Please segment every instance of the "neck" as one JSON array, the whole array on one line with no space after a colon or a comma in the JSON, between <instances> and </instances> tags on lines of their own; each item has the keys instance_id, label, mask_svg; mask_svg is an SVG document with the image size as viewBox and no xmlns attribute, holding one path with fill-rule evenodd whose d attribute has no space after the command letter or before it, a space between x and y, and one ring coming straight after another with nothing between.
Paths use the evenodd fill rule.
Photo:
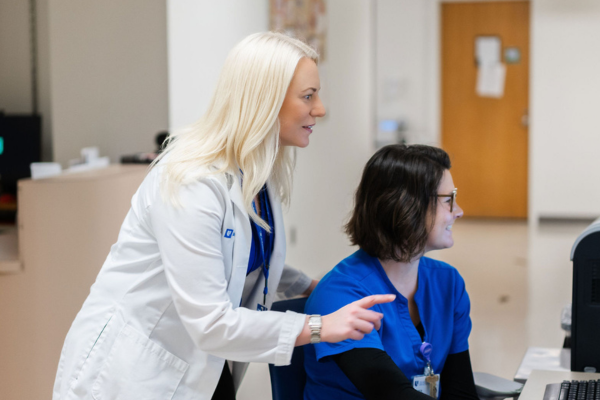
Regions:
<instances>
[{"instance_id":1,"label":"neck","mask_svg":"<svg viewBox=\"0 0 600 400\"><path fill-rule=\"evenodd\" d=\"M420 256L408 262L400 262L392 260L379 260L387 276L398 291L407 299L412 299L417 289L418 267L421 256Z\"/></svg>"}]
</instances>

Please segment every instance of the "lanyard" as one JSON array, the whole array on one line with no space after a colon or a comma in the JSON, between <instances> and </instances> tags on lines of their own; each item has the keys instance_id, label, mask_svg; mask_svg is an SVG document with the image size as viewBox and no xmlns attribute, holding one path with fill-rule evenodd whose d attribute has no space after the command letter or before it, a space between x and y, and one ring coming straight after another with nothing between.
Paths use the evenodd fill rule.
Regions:
<instances>
[{"instance_id":1,"label":"lanyard","mask_svg":"<svg viewBox=\"0 0 600 400\"><path fill-rule=\"evenodd\" d=\"M425 342L424 341L420 347L420 352L425 359L427 363L427 365L425 368L424 375L434 375L434 372L431 363L432 344Z\"/></svg>"},{"instance_id":2,"label":"lanyard","mask_svg":"<svg viewBox=\"0 0 600 400\"><path fill-rule=\"evenodd\" d=\"M270 262L273 247L274 229L274 224L272 220L271 212L268 201L266 186L259 192L261 215L266 216L266 221L271 229L271 233L269 234L260 226L256 224L256 228L260 244L260 252L262 260L262 268L265 279L265 285L263 291L263 302L266 306L266 296L268 293L268 282ZM252 204L255 213L258 213L254 201Z\"/></svg>"}]
</instances>

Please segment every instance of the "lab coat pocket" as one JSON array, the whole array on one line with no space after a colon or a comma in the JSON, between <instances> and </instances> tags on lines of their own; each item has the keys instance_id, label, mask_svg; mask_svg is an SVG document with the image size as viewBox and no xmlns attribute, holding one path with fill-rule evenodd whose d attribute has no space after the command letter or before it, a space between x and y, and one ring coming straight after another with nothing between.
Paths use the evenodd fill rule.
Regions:
<instances>
[{"instance_id":1,"label":"lab coat pocket","mask_svg":"<svg viewBox=\"0 0 600 400\"><path fill-rule=\"evenodd\" d=\"M129 399L171 399L189 365L185 362L161 347L127 324L121 331L116 339L108 356L99 374L92 387L92 395L95 400Z\"/></svg>"}]
</instances>

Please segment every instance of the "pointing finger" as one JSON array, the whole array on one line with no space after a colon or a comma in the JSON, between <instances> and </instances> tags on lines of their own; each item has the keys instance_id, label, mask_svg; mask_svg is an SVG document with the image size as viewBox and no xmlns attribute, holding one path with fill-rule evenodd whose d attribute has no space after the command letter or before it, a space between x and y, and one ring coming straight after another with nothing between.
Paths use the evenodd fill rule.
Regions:
<instances>
[{"instance_id":1,"label":"pointing finger","mask_svg":"<svg viewBox=\"0 0 600 400\"><path fill-rule=\"evenodd\" d=\"M374 295L368 296L355 302L355 304L363 308L369 308L377 304L386 303L394 301L397 295L389 294L387 295Z\"/></svg>"}]
</instances>

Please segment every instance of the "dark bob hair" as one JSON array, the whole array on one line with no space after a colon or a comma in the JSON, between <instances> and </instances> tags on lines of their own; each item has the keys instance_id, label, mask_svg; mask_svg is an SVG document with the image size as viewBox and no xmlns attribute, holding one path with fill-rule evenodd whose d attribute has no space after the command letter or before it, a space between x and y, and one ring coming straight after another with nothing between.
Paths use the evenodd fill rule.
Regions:
<instances>
[{"instance_id":1,"label":"dark bob hair","mask_svg":"<svg viewBox=\"0 0 600 400\"><path fill-rule=\"evenodd\" d=\"M356 192L354 209L345 229L353 245L357 245L369 254L383 260L392 260L400 262L407 262L422 253L425 247L430 229L428 225L428 212L435 219L437 191L444 172L451 167L449 156L444 150L434 147L422 145L388 145L377 151L366 164L360 183Z\"/></svg>"}]
</instances>

